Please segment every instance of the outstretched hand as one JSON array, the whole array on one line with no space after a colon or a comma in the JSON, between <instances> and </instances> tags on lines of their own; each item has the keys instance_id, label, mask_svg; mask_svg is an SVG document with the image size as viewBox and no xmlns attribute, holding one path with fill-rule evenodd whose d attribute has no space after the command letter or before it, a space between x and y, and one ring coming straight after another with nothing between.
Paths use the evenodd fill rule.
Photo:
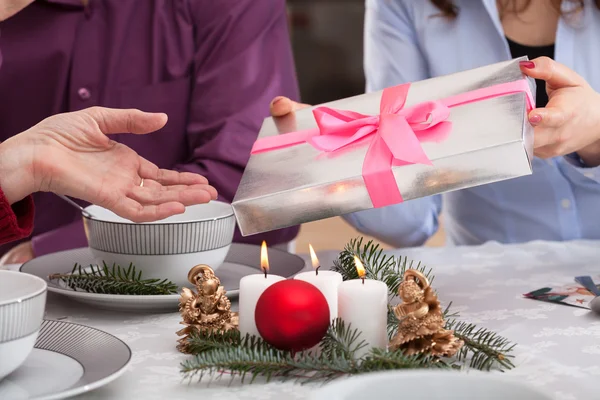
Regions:
<instances>
[{"instance_id":1,"label":"outstretched hand","mask_svg":"<svg viewBox=\"0 0 600 400\"><path fill-rule=\"evenodd\" d=\"M78 198L111 210L120 216L136 222L144 222L163 219L184 212L186 206L208 202L217 197L217 192L208 182L206 178L197 174L160 169L128 147L110 139L107 135L121 133L146 134L162 128L167 122L166 114L148 113L137 110L122 110L93 107L85 110L52 116L24 132L0 144L0 185L10 203L15 202L34 192L47 191Z\"/></svg>"}]
</instances>

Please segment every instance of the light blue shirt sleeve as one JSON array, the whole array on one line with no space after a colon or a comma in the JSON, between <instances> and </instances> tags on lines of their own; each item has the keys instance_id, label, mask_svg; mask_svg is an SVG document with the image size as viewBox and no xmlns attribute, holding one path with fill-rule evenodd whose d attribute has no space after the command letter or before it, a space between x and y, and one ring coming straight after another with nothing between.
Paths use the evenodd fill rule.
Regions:
<instances>
[{"instance_id":1,"label":"light blue shirt sleeve","mask_svg":"<svg viewBox=\"0 0 600 400\"><path fill-rule=\"evenodd\" d=\"M367 84L367 91L375 91L403 83L421 80L428 78L428 66L418 47L410 18L410 10L404 1L366 0L364 62ZM438 218L442 205L442 197L437 195L383 208L363 211L344 216L344 219L362 233L366 234L395 247L417 246L422 244L438 230Z\"/></svg>"}]
</instances>

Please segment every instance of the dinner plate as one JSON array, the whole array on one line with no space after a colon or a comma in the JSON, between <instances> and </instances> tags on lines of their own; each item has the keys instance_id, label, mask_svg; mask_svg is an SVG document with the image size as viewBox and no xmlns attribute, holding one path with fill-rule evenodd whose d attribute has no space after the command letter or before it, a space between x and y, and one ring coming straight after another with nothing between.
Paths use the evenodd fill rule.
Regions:
<instances>
[{"instance_id":1,"label":"dinner plate","mask_svg":"<svg viewBox=\"0 0 600 400\"><path fill-rule=\"evenodd\" d=\"M361 400L369 398L378 399L395 399L460 400L478 400L482 399L491 400L552 400L550 396L515 379L499 374L477 371L406 370L407 371L391 371L361 375L348 378L344 378L324 386L312 393L310 400Z\"/></svg>"},{"instance_id":2,"label":"dinner plate","mask_svg":"<svg viewBox=\"0 0 600 400\"><path fill-rule=\"evenodd\" d=\"M0 381L0 399L21 400L47 400L62 399L85 393L105 385L119 377L126 369L132 354L131 349L121 340L105 332L85 326L61 321L45 320L42 324L34 349L24 363L10 375Z\"/></svg>"},{"instance_id":3,"label":"dinner plate","mask_svg":"<svg viewBox=\"0 0 600 400\"><path fill-rule=\"evenodd\" d=\"M72 290L60 282L48 280L48 275L56 273L70 273L76 263L86 266L98 262L88 248L81 248L52 254L33 259L21 266L20 271L38 276L47 282L49 291L57 293L98 308L121 311L142 312L168 312L177 310L180 294L166 295L118 295L90 293ZM260 246L244 244L233 244L224 264L215 271L226 291L228 296L233 297L239 295L239 285L240 279L249 274L255 274L260 271ZM287 278L295 275L305 268L305 260L298 256L275 248L269 248L269 255L270 272Z\"/></svg>"}]
</instances>

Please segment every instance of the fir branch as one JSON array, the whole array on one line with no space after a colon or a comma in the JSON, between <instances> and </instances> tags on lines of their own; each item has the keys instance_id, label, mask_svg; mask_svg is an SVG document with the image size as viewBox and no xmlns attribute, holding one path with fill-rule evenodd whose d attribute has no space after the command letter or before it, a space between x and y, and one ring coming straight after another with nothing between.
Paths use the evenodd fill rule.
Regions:
<instances>
[{"instance_id":1,"label":"fir branch","mask_svg":"<svg viewBox=\"0 0 600 400\"><path fill-rule=\"evenodd\" d=\"M292 357L291 353L274 349L256 348L240 346L227 348L214 349L195 356L191 359L184 362L181 370L185 378L190 379L196 378L201 381L205 376L217 374L221 376L226 372L233 377L238 376L244 382L247 375L251 375L250 384L258 377L264 377L267 382L276 377L289 377L301 382L328 381L354 372L354 363L342 356L334 357L317 356L306 352L296 354Z\"/></svg>"},{"instance_id":2,"label":"fir branch","mask_svg":"<svg viewBox=\"0 0 600 400\"><path fill-rule=\"evenodd\" d=\"M228 348L234 346L240 346L242 343L241 333L236 329L226 331L220 331L216 332L199 330L193 330L185 339L187 343L185 347L187 352L191 354L198 354L215 349Z\"/></svg>"},{"instance_id":3,"label":"fir branch","mask_svg":"<svg viewBox=\"0 0 600 400\"><path fill-rule=\"evenodd\" d=\"M387 326L388 340L391 340L396 334L398 330L399 326L399 321L394 312L392 307L388 305L387 322Z\"/></svg>"},{"instance_id":4,"label":"fir branch","mask_svg":"<svg viewBox=\"0 0 600 400\"><path fill-rule=\"evenodd\" d=\"M338 259L334 260L333 270L340 273L344 280L358 279L358 275L354 261L356 255L364 265L367 278L383 281L388 286L388 290L391 297L396 296L400 285L403 279L404 274L407 269L414 269L424 274L431 283L435 279L432 274L432 270L419 262L416 263L406 257L395 257L391 255L386 255L380 245L375 243L372 240L363 245L363 238L351 239L340 254Z\"/></svg>"},{"instance_id":5,"label":"fir branch","mask_svg":"<svg viewBox=\"0 0 600 400\"><path fill-rule=\"evenodd\" d=\"M451 319L446 324L445 329L454 330L454 335L464 341L464 345L460 350L457 356L459 361L465 361L470 356L469 367L481 370L490 370L495 367L499 367L500 370L507 369L511 369L515 367L512 361L513 355L509 354L514 349L515 345L505 338L495 333L484 328L478 328L476 325Z\"/></svg>"},{"instance_id":6,"label":"fir branch","mask_svg":"<svg viewBox=\"0 0 600 400\"><path fill-rule=\"evenodd\" d=\"M415 355L407 356L402 350L388 351L381 349L372 349L370 353L361 361L359 371L361 373L381 371L386 370L409 369L425 369L423 368L446 369L451 368L450 364L443 362L438 358L428 355Z\"/></svg>"},{"instance_id":7,"label":"fir branch","mask_svg":"<svg viewBox=\"0 0 600 400\"><path fill-rule=\"evenodd\" d=\"M193 330L186 338L187 343L186 348L188 354L197 355L201 353L217 349L225 349L233 347L242 347L264 351L268 350L272 347L259 337L252 336L248 334L242 337L240 331L235 329L224 331L211 331Z\"/></svg>"},{"instance_id":8,"label":"fir branch","mask_svg":"<svg viewBox=\"0 0 600 400\"><path fill-rule=\"evenodd\" d=\"M58 280L75 291L79 290L91 293L129 295L163 295L176 294L178 289L177 285L167 280L153 279L142 279L142 272L136 270L136 268L132 263L126 269L114 264L110 269L104 261L102 266L91 265L87 268L83 268L80 264L75 264L71 273L67 274L56 273L49 276L49 280Z\"/></svg>"},{"instance_id":9,"label":"fir branch","mask_svg":"<svg viewBox=\"0 0 600 400\"><path fill-rule=\"evenodd\" d=\"M349 360L354 360L356 352L367 345L365 341L360 339L360 333L357 329L352 329L351 325L346 326L343 320L337 318L330 326L325 336L321 342L321 352L327 357L343 356L345 358Z\"/></svg>"}]
</instances>

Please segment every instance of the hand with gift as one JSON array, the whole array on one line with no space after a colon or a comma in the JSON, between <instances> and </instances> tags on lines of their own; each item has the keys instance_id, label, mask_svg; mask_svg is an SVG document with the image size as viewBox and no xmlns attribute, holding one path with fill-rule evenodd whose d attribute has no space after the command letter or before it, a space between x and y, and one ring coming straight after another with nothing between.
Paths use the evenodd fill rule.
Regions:
<instances>
[{"instance_id":1,"label":"hand with gift","mask_svg":"<svg viewBox=\"0 0 600 400\"><path fill-rule=\"evenodd\" d=\"M522 71L528 76L545 81L549 100L546 107L532 110L529 114L529 122L535 126L535 155L542 158L547 158L564 155L576 152L586 164L591 167L600 165L600 95L579 75L565 66L547 57L542 57L529 61L521 62Z\"/></svg>"},{"instance_id":2,"label":"hand with gift","mask_svg":"<svg viewBox=\"0 0 600 400\"><path fill-rule=\"evenodd\" d=\"M10 205L35 192L46 191L74 197L109 209L122 217L137 222L158 220L184 212L185 206L208 202L217 197L216 191L203 176L160 169L128 147L111 139L106 135L121 133L147 134L163 127L168 120L165 114L147 113L137 110L121 110L93 107L85 110L57 115L47 118L28 130L14 136L0 144L0 185Z\"/></svg>"},{"instance_id":3,"label":"hand with gift","mask_svg":"<svg viewBox=\"0 0 600 400\"><path fill-rule=\"evenodd\" d=\"M541 158L548 158L565 155L577 152L586 165L591 167L600 165L600 107L600 94L593 90L582 77L565 66L546 57L541 57L534 60L521 63L522 71L530 77L546 81L546 88L549 97L549 101L546 107L532 110L529 114L529 121L535 128L534 153ZM276 97L270 107L272 117L281 117L300 109L308 107L310 105L295 102L285 97Z\"/></svg>"}]
</instances>

